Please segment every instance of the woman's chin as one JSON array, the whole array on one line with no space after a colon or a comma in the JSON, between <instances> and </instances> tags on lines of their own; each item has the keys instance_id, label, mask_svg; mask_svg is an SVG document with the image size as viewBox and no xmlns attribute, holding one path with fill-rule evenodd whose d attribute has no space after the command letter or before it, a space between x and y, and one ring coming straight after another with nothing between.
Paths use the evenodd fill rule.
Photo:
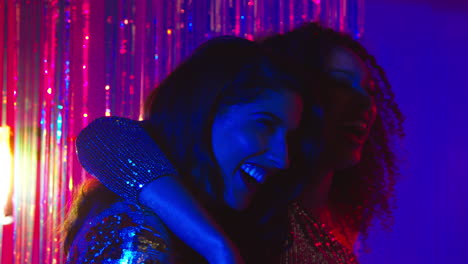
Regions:
<instances>
[{"instance_id":1,"label":"woman's chin","mask_svg":"<svg viewBox=\"0 0 468 264\"><path fill-rule=\"evenodd\" d=\"M335 161L335 170L341 170L350 168L357 165L361 160L361 151L360 149L356 149L354 150L344 151L339 155Z\"/></svg>"},{"instance_id":2,"label":"woman's chin","mask_svg":"<svg viewBox=\"0 0 468 264\"><path fill-rule=\"evenodd\" d=\"M250 206L251 202L251 197L225 197L225 203L232 209L237 211L241 211L245 210Z\"/></svg>"}]
</instances>

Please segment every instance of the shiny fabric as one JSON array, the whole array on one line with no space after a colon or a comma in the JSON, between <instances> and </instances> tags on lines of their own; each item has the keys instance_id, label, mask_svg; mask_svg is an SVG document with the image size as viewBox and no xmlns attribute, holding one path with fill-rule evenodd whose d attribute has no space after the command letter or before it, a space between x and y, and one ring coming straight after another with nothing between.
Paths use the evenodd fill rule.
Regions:
<instances>
[{"instance_id":1,"label":"shiny fabric","mask_svg":"<svg viewBox=\"0 0 468 264\"><path fill-rule=\"evenodd\" d=\"M163 232L164 228L155 215L150 213L135 205L130 204L126 202L118 202L111 207L100 214L87 220L76 236L70 250L66 264L88 264L95 263L118 264L135 264L139 263L152 264L166 263L169 258L169 254L168 234Z\"/></svg>"},{"instance_id":2,"label":"shiny fabric","mask_svg":"<svg viewBox=\"0 0 468 264\"><path fill-rule=\"evenodd\" d=\"M161 176L175 174L175 170L164 157L158 147L145 131L140 122L122 118L109 117L98 119L90 124L80 135L77 141L78 154L81 162L86 169L104 183L107 187L130 201L120 202L117 206L105 211L104 216L86 223L76 240L69 256L69 264L96 263L107 263L111 264L124 263L159 263L161 258L166 258L169 251L167 241L163 241L157 230L150 228L144 220L144 210L136 204L138 193L145 184ZM293 203L288 211L291 238L288 242L287 249L281 254L280 263L285 264L358 264L356 256L340 243L324 225L319 223L312 217L297 203ZM191 263L197 257L193 254L175 254L189 256L187 261L178 261L177 263ZM189 252L190 250L178 248L174 246L172 252ZM150 216L157 217L153 214L146 212L146 220ZM149 173L148 170L156 173Z\"/></svg>"},{"instance_id":3,"label":"shiny fabric","mask_svg":"<svg viewBox=\"0 0 468 264\"><path fill-rule=\"evenodd\" d=\"M137 203L139 193L145 185L160 177L167 176L176 175L176 170L162 152L162 151L144 129L141 122L129 119L116 117L104 117L96 119L92 122L84 129L80 133L76 141L77 153L79 160L82 166L108 188L128 201L133 203Z\"/></svg>"},{"instance_id":4,"label":"shiny fabric","mask_svg":"<svg viewBox=\"0 0 468 264\"><path fill-rule=\"evenodd\" d=\"M286 250L282 253L280 263L283 264L358 264L357 257L338 241L325 225L318 222L305 210L297 203L292 203L288 212L290 228L290 238L286 244Z\"/></svg>"}]
</instances>

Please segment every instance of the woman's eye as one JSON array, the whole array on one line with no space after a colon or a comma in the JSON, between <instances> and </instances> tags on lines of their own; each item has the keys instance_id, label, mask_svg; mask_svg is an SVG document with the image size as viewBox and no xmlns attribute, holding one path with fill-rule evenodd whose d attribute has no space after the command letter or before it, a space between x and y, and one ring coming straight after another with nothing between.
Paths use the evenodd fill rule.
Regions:
<instances>
[{"instance_id":1,"label":"woman's eye","mask_svg":"<svg viewBox=\"0 0 468 264\"><path fill-rule=\"evenodd\" d=\"M333 72L329 73L329 76L334 80L338 82L344 82L349 84L353 82L353 79L351 75L350 77L350 74L338 71L339 72Z\"/></svg>"},{"instance_id":2,"label":"woman's eye","mask_svg":"<svg viewBox=\"0 0 468 264\"><path fill-rule=\"evenodd\" d=\"M276 124L273 120L267 119L260 119L256 121L261 127L265 129L269 132L273 132L275 129Z\"/></svg>"},{"instance_id":3,"label":"woman's eye","mask_svg":"<svg viewBox=\"0 0 468 264\"><path fill-rule=\"evenodd\" d=\"M353 82L348 76L342 75L332 75L331 78L331 84L336 88L348 88L353 86Z\"/></svg>"},{"instance_id":4,"label":"woman's eye","mask_svg":"<svg viewBox=\"0 0 468 264\"><path fill-rule=\"evenodd\" d=\"M344 80L336 80L336 84L337 88L346 88L346 89L354 87L353 86L353 85L351 81L346 79L342 79Z\"/></svg>"}]
</instances>

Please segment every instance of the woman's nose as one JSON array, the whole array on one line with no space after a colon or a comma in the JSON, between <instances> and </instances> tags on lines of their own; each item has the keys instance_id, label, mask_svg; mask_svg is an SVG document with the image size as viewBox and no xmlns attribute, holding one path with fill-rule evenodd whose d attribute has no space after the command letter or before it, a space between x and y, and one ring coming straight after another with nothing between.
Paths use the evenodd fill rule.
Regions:
<instances>
[{"instance_id":1,"label":"woman's nose","mask_svg":"<svg viewBox=\"0 0 468 264\"><path fill-rule=\"evenodd\" d=\"M362 87L361 86L358 92L359 95L357 100L359 104L359 106L367 110L371 108L372 108L373 103L373 99L372 97L366 89Z\"/></svg>"},{"instance_id":2,"label":"woman's nose","mask_svg":"<svg viewBox=\"0 0 468 264\"><path fill-rule=\"evenodd\" d=\"M269 159L273 164L273 165L279 169L285 169L289 168L290 165L289 154L288 144L285 136L282 136L282 138L274 141L270 149L269 154Z\"/></svg>"}]
</instances>

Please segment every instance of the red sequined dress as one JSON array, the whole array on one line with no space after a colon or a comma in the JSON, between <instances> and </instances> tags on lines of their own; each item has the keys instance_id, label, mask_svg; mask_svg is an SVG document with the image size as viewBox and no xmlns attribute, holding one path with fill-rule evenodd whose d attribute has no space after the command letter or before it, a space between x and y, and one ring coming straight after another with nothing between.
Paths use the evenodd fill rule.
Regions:
<instances>
[{"instance_id":1,"label":"red sequined dress","mask_svg":"<svg viewBox=\"0 0 468 264\"><path fill-rule=\"evenodd\" d=\"M289 209L290 241L288 241L287 249L282 253L280 263L285 264L358 264L357 257L335 238L332 232L328 231L326 226L315 220L305 209L301 207L299 203L292 203Z\"/></svg>"}]
</instances>

